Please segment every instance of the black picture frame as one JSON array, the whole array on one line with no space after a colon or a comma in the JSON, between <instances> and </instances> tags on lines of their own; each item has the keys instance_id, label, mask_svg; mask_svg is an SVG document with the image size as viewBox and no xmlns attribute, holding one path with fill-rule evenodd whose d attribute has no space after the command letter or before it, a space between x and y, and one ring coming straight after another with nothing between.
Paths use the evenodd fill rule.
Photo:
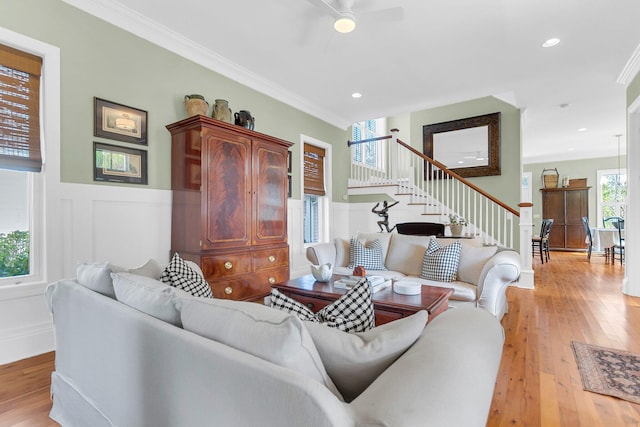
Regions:
<instances>
[{"instance_id":1,"label":"black picture frame","mask_svg":"<svg viewBox=\"0 0 640 427\"><path fill-rule=\"evenodd\" d=\"M147 151L97 142L94 142L94 181L111 182L148 185L147 162Z\"/></svg>"},{"instance_id":2,"label":"black picture frame","mask_svg":"<svg viewBox=\"0 0 640 427\"><path fill-rule=\"evenodd\" d=\"M288 151L288 168L287 170L290 175L292 172L292 152L290 151Z\"/></svg>"},{"instance_id":3,"label":"black picture frame","mask_svg":"<svg viewBox=\"0 0 640 427\"><path fill-rule=\"evenodd\" d=\"M147 136L147 111L142 110L99 98L94 97L94 136L125 142L144 145L148 145Z\"/></svg>"},{"instance_id":4,"label":"black picture frame","mask_svg":"<svg viewBox=\"0 0 640 427\"><path fill-rule=\"evenodd\" d=\"M287 176L288 180L288 198L291 198L292 196L292 176L290 175Z\"/></svg>"}]
</instances>

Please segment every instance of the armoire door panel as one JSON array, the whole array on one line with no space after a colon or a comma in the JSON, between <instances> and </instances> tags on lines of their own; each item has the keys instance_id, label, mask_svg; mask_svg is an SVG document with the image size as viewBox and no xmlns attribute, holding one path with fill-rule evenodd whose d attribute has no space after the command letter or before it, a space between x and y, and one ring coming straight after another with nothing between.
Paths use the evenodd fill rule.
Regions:
<instances>
[{"instance_id":1,"label":"armoire door panel","mask_svg":"<svg viewBox=\"0 0 640 427\"><path fill-rule=\"evenodd\" d=\"M285 191L287 184L287 150L275 150L259 141L254 141L254 163L253 167L254 173L254 235L253 245L280 243L286 242L287 226L287 195Z\"/></svg>"},{"instance_id":2,"label":"armoire door panel","mask_svg":"<svg viewBox=\"0 0 640 427\"><path fill-rule=\"evenodd\" d=\"M231 138L226 138L216 135L206 138L205 156L206 162L204 166L208 171L203 197L206 201L204 205L208 213L202 217L206 221L205 232L206 239L203 243L203 248L214 246L218 247L250 245L251 221L250 205L251 201L251 177L246 171L250 171L251 147L251 139L237 137Z\"/></svg>"}]
</instances>

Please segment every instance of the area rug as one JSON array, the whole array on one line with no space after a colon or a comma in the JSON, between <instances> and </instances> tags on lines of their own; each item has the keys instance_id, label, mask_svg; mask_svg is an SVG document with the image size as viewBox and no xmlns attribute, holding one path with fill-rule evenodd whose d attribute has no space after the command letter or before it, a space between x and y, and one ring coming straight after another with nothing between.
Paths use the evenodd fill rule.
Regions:
<instances>
[{"instance_id":1,"label":"area rug","mask_svg":"<svg viewBox=\"0 0 640 427\"><path fill-rule=\"evenodd\" d=\"M572 346L582 381L584 389L592 392L612 396L632 402L640 404L640 355L625 351L576 342L572 342Z\"/></svg>"}]
</instances>

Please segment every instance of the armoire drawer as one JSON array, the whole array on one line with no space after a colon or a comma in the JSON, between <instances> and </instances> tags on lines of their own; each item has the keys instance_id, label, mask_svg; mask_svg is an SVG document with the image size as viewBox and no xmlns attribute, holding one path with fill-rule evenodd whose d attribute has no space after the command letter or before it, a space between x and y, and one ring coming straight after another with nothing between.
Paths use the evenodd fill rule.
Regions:
<instances>
[{"instance_id":1,"label":"armoire drawer","mask_svg":"<svg viewBox=\"0 0 640 427\"><path fill-rule=\"evenodd\" d=\"M201 267L205 277L221 277L238 275L252 272L252 258L247 254L222 254L220 255L211 255L203 256Z\"/></svg>"},{"instance_id":2,"label":"armoire drawer","mask_svg":"<svg viewBox=\"0 0 640 427\"><path fill-rule=\"evenodd\" d=\"M253 270L256 272L260 272L260 270L279 267L288 266L288 248L280 248L261 251L257 251L253 253Z\"/></svg>"}]
</instances>

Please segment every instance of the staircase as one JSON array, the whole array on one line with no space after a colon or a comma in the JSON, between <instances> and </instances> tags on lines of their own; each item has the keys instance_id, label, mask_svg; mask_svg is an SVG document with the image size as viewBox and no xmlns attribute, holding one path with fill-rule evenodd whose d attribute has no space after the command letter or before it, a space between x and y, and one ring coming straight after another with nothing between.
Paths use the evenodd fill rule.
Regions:
<instances>
[{"instance_id":1,"label":"staircase","mask_svg":"<svg viewBox=\"0 0 640 427\"><path fill-rule=\"evenodd\" d=\"M519 211L507 205L450 170L440 163L428 157L397 138L397 130L393 129L392 135L348 143L354 150L358 144L368 144L368 153L375 153L377 157L375 163L378 167L373 167L364 163L352 163L348 191L349 195L362 194L386 194L404 205L407 218L393 218L398 222L419 221L449 223L449 215L456 215L464 218L469 222L465 230L466 234L481 238L484 244L502 246L517 250L521 248L514 248L515 233L520 231L515 222L520 215Z\"/></svg>"}]
</instances>

